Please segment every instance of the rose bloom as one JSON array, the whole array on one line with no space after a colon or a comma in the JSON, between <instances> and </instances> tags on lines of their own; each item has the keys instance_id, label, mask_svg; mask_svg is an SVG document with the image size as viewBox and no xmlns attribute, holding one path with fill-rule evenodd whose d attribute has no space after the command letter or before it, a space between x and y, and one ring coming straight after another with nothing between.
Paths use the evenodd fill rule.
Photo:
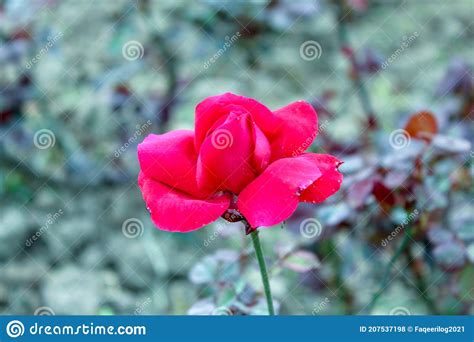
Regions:
<instances>
[{"instance_id":1,"label":"rose bloom","mask_svg":"<svg viewBox=\"0 0 474 342\"><path fill-rule=\"evenodd\" d=\"M159 229L176 232L189 232L200 228L214 221L228 211L244 217L252 228L276 225L291 216L300 202L320 203L339 190L343 176L337 169L341 162L333 156L325 154L303 153L317 135L317 114L311 105L304 101L298 101L274 111L253 99L229 93L207 98L197 105L195 112L195 130L177 130L160 135L150 134L138 147L138 156L140 167L138 182L153 222Z\"/></svg>"}]
</instances>

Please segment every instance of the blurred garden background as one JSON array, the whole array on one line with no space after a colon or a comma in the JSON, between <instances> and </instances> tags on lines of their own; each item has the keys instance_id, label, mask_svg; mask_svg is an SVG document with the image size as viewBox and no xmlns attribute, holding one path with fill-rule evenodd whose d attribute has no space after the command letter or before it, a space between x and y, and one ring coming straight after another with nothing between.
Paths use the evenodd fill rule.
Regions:
<instances>
[{"instance_id":1,"label":"blurred garden background","mask_svg":"<svg viewBox=\"0 0 474 342\"><path fill-rule=\"evenodd\" d=\"M308 100L319 114L318 136L309 150L332 154L344 161L342 190L322 205L302 205L285 224L260 230L276 305L280 314L324 315L355 314L474 314L473 117L474 1L372 1L368 0L300 1L205 1L163 0L121 1L0 0L0 314L196 314L243 315L267 313L259 275L250 240L240 223L217 222L190 234L172 234L154 229L137 185L138 165L135 148L147 135L180 128L193 129L195 105L206 97L229 91L256 99L274 110L296 100Z\"/></svg>"}]
</instances>

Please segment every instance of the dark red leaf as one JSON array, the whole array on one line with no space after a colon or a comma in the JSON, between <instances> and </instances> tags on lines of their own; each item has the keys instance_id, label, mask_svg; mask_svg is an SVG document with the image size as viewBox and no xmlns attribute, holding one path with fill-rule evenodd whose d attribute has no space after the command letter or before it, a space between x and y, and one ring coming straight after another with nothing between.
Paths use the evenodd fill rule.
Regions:
<instances>
[{"instance_id":1,"label":"dark red leaf","mask_svg":"<svg viewBox=\"0 0 474 342\"><path fill-rule=\"evenodd\" d=\"M431 141L433 137L438 131L438 126L437 121L435 117L431 112L425 111L420 111L412 116L409 120L405 127L405 130L410 137L416 139L422 139L429 142Z\"/></svg>"}]
</instances>

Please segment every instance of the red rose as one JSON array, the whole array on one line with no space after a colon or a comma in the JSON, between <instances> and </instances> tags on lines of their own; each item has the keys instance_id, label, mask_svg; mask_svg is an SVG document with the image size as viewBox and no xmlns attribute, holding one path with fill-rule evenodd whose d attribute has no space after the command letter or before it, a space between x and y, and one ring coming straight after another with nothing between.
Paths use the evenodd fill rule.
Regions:
<instances>
[{"instance_id":1,"label":"red rose","mask_svg":"<svg viewBox=\"0 0 474 342\"><path fill-rule=\"evenodd\" d=\"M298 101L272 112L256 100L227 93L207 98L197 105L195 115L195 132L188 130L179 130L160 135L149 135L138 147L138 154L141 170L138 180L142 193L154 223L162 230L182 232L190 232L216 220L230 208L238 210L253 228L277 224L288 218L296 209L299 202L320 203L339 190L343 176L337 169L341 162L334 157L326 154L304 153L317 134L317 114L311 105L303 101Z\"/></svg>"}]
</instances>

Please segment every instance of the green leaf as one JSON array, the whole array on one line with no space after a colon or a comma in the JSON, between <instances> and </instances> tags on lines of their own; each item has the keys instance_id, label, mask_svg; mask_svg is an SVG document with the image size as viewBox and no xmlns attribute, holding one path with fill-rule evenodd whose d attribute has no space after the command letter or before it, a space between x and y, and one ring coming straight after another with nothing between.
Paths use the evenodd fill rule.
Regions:
<instances>
[{"instance_id":1,"label":"green leaf","mask_svg":"<svg viewBox=\"0 0 474 342\"><path fill-rule=\"evenodd\" d=\"M465 264L466 258L464 253L464 249L462 245L455 241L449 241L437 246L433 251L434 258L441 267L447 271L455 271L461 268Z\"/></svg>"},{"instance_id":2,"label":"green leaf","mask_svg":"<svg viewBox=\"0 0 474 342\"><path fill-rule=\"evenodd\" d=\"M316 255L310 252L303 250L298 250L300 251L293 252L289 254L283 259L282 264L285 267L296 272L303 273L313 269L320 268L320 263Z\"/></svg>"}]
</instances>

